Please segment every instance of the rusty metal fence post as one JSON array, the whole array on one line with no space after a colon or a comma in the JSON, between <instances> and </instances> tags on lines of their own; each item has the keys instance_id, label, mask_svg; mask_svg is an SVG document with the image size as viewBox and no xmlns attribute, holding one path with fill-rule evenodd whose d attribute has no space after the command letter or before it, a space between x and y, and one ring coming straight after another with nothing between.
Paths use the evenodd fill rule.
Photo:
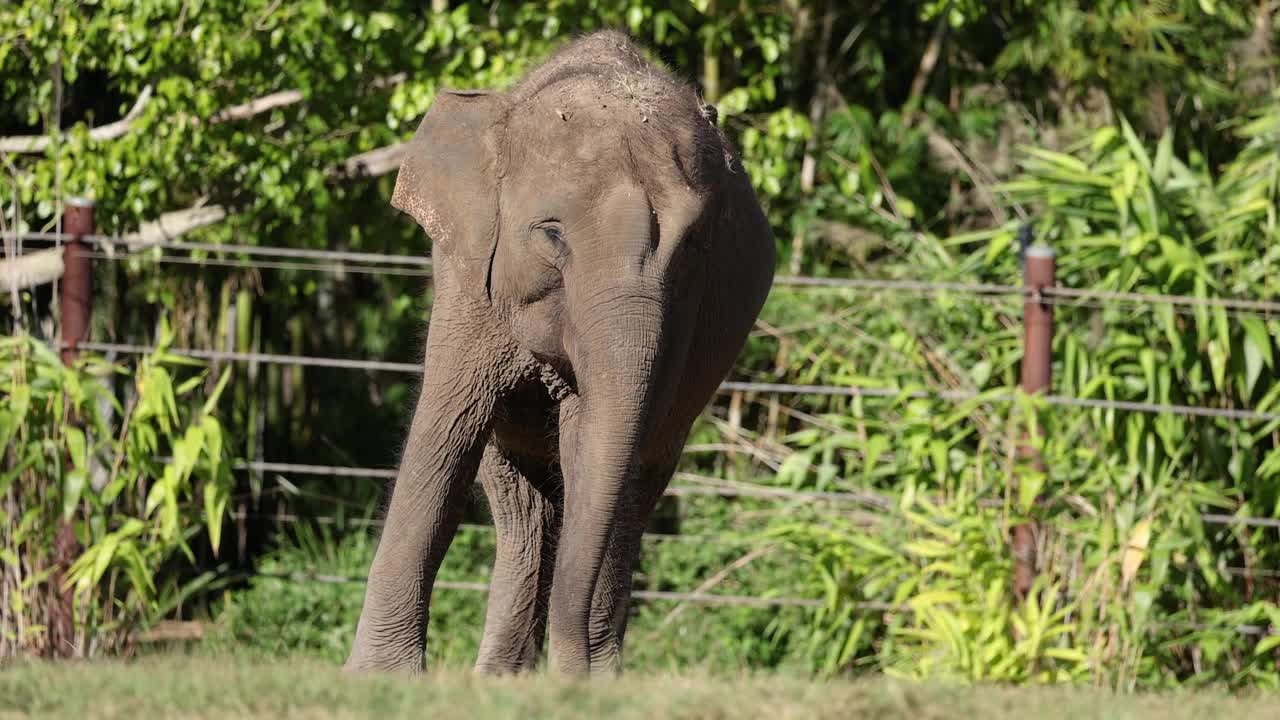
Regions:
<instances>
[{"instance_id":1,"label":"rusty metal fence post","mask_svg":"<svg viewBox=\"0 0 1280 720\"><path fill-rule=\"evenodd\" d=\"M63 220L63 232L71 237L62 250L64 267L60 291L60 320L61 358L64 364L71 365L78 355L77 345L88 338L93 285L91 261L83 236L94 233L94 202L81 198L67 199ZM50 583L52 609L47 652L51 655L65 657L77 655L79 651L75 631L73 590L64 587L64 574L80 551L72 524L61 522L55 535L54 554L57 569ZM68 422L76 422L76 418L68 416Z\"/></svg>"},{"instance_id":2,"label":"rusty metal fence post","mask_svg":"<svg viewBox=\"0 0 1280 720\"><path fill-rule=\"evenodd\" d=\"M61 356L64 364L71 364L76 356L78 343L87 339L89 326L92 291L92 268L87 246L81 238L94 232L94 201L81 198L71 198L66 201L63 223L63 232L71 238L64 246L63 260L64 270L61 285L61 338L63 346Z\"/></svg>"},{"instance_id":3,"label":"rusty metal fence post","mask_svg":"<svg viewBox=\"0 0 1280 720\"><path fill-rule=\"evenodd\" d=\"M1024 343L1021 367L1021 387L1029 395L1048 391L1051 383L1053 324L1053 308L1043 297L1041 291L1056 284L1056 264L1054 251L1047 246L1037 245L1026 248L1023 283L1026 293L1024 297ZM1037 529L1034 523L1022 523L1013 528L1014 582L1014 595L1020 600L1026 597L1034 581L1036 570ZM1019 457L1030 462L1039 473L1046 469L1035 444L1024 439L1018 447Z\"/></svg>"}]
</instances>

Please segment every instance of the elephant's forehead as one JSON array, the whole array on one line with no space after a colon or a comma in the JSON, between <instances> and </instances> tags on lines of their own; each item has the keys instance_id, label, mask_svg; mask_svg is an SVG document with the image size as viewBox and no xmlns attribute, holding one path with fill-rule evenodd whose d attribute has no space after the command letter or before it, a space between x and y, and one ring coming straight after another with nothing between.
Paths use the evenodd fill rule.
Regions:
<instances>
[{"instance_id":1,"label":"elephant's forehead","mask_svg":"<svg viewBox=\"0 0 1280 720\"><path fill-rule=\"evenodd\" d=\"M508 142L515 156L527 163L544 163L558 167L605 162L622 152L622 121L619 104L603 93L576 91L561 92L554 88L526 102L514 115L508 127Z\"/></svg>"}]
</instances>

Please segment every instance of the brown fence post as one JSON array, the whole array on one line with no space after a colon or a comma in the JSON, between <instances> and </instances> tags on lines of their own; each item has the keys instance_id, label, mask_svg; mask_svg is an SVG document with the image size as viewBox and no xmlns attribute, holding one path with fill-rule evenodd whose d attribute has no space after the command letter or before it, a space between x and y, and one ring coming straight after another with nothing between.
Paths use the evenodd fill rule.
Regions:
<instances>
[{"instance_id":1,"label":"brown fence post","mask_svg":"<svg viewBox=\"0 0 1280 720\"><path fill-rule=\"evenodd\" d=\"M63 232L71 237L64 247L64 271L61 283L61 338L63 345L61 356L64 364L71 364L76 357L78 343L87 339L89 326L92 294L92 268L87 246L81 238L94 233L94 204L91 200L80 198L68 198L64 213Z\"/></svg>"},{"instance_id":2,"label":"brown fence post","mask_svg":"<svg viewBox=\"0 0 1280 720\"><path fill-rule=\"evenodd\" d=\"M92 268L87 246L81 238L94 232L94 202L81 198L70 198L66 202L63 220L63 233L72 237L64 246L60 301L61 313L61 357L64 364L71 365L77 357L77 345L88 338L92 292ZM73 527L67 522L58 527L54 543L54 554L57 570L51 579L51 599L48 653L53 656L70 657L78 653L74 619L74 592L64 586L64 574L79 551ZM68 421L75 422L75 418L68 417Z\"/></svg>"},{"instance_id":3,"label":"brown fence post","mask_svg":"<svg viewBox=\"0 0 1280 720\"><path fill-rule=\"evenodd\" d=\"M1055 286L1056 262L1053 250L1047 246L1037 245L1026 248L1023 283L1026 293L1024 297L1024 346L1021 367L1021 387L1028 395L1048 391L1051 383L1053 324L1052 304L1046 303L1041 293L1043 288ZM1036 572L1036 528L1034 523L1023 523L1013 529L1013 548L1015 568L1014 593L1019 600L1025 598L1033 583ZM1025 440L1018 447L1019 457L1031 461L1038 471L1045 471L1042 459L1034 444Z\"/></svg>"}]
</instances>

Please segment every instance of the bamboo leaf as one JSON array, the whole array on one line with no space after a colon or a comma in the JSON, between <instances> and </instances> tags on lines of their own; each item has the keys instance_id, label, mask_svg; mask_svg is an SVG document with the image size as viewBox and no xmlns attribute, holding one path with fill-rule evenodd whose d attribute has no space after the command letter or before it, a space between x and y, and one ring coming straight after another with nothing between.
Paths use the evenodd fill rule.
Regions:
<instances>
[{"instance_id":1,"label":"bamboo leaf","mask_svg":"<svg viewBox=\"0 0 1280 720\"><path fill-rule=\"evenodd\" d=\"M1146 556L1152 527L1152 518L1146 518L1134 526L1124 550L1122 564L1122 579L1126 585L1131 584L1137 572Z\"/></svg>"},{"instance_id":2,"label":"bamboo leaf","mask_svg":"<svg viewBox=\"0 0 1280 720\"><path fill-rule=\"evenodd\" d=\"M86 470L87 452L86 436L80 428L68 425L62 428L62 431L68 454L74 468L82 472Z\"/></svg>"},{"instance_id":3,"label":"bamboo leaf","mask_svg":"<svg viewBox=\"0 0 1280 720\"><path fill-rule=\"evenodd\" d=\"M1171 130L1166 130L1160 138L1152 171L1152 179L1155 185L1162 188L1168 179L1173 155L1173 134Z\"/></svg>"},{"instance_id":4,"label":"bamboo leaf","mask_svg":"<svg viewBox=\"0 0 1280 720\"><path fill-rule=\"evenodd\" d=\"M1238 321L1246 331L1246 342L1253 347L1267 368L1273 367L1272 338L1264 322L1260 318L1245 316L1240 316Z\"/></svg>"},{"instance_id":5,"label":"bamboo leaf","mask_svg":"<svg viewBox=\"0 0 1280 720\"><path fill-rule=\"evenodd\" d=\"M228 501L228 492L218 482L209 482L204 485L204 495L205 525L209 534L210 544L215 557L219 551L224 512Z\"/></svg>"},{"instance_id":6,"label":"bamboo leaf","mask_svg":"<svg viewBox=\"0 0 1280 720\"><path fill-rule=\"evenodd\" d=\"M1121 131L1133 159L1137 162L1149 178L1153 173L1152 164L1144 146L1125 117L1121 116L1119 120Z\"/></svg>"},{"instance_id":7,"label":"bamboo leaf","mask_svg":"<svg viewBox=\"0 0 1280 720\"><path fill-rule=\"evenodd\" d=\"M931 590L916 595L908 600L908 604L917 612L939 605L946 604L953 604L962 602L964 598L960 593L949 590Z\"/></svg>"},{"instance_id":8,"label":"bamboo leaf","mask_svg":"<svg viewBox=\"0 0 1280 720\"><path fill-rule=\"evenodd\" d=\"M87 473L80 469L74 469L65 473L63 477L62 500L62 522L70 522L74 516L87 483Z\"/></svg>"},{"instance_id":9,"label":"bamboo leaf","mask_svg":"<svg viewBox=\"0 0 1280 720\"><path fill-rule=\"evenodd\" d=\"M1280 647L1280 634L1271 634L1259 641L1255 647L1254 654L1258 656L1267 654Z\"/></svg>"}]
</instances>

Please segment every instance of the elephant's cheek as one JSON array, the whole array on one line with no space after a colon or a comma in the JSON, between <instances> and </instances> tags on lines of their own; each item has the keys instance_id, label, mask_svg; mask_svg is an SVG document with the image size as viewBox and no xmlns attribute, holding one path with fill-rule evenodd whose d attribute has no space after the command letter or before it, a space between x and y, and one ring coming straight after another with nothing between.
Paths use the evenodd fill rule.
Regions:
<instances>
[{"instance_id":1,"label":"elephant's cheek","mask_svg":"<svg viewBox=\"0 0 1280 720\"><path fill-rule=\"evenodd\" d=\"M519 309L513 316L513 334L520 346L542 361L560 364L567 363L568 357L563 341L563 311L562 294L556 293Z\"/></svg>"}]
</instances>

